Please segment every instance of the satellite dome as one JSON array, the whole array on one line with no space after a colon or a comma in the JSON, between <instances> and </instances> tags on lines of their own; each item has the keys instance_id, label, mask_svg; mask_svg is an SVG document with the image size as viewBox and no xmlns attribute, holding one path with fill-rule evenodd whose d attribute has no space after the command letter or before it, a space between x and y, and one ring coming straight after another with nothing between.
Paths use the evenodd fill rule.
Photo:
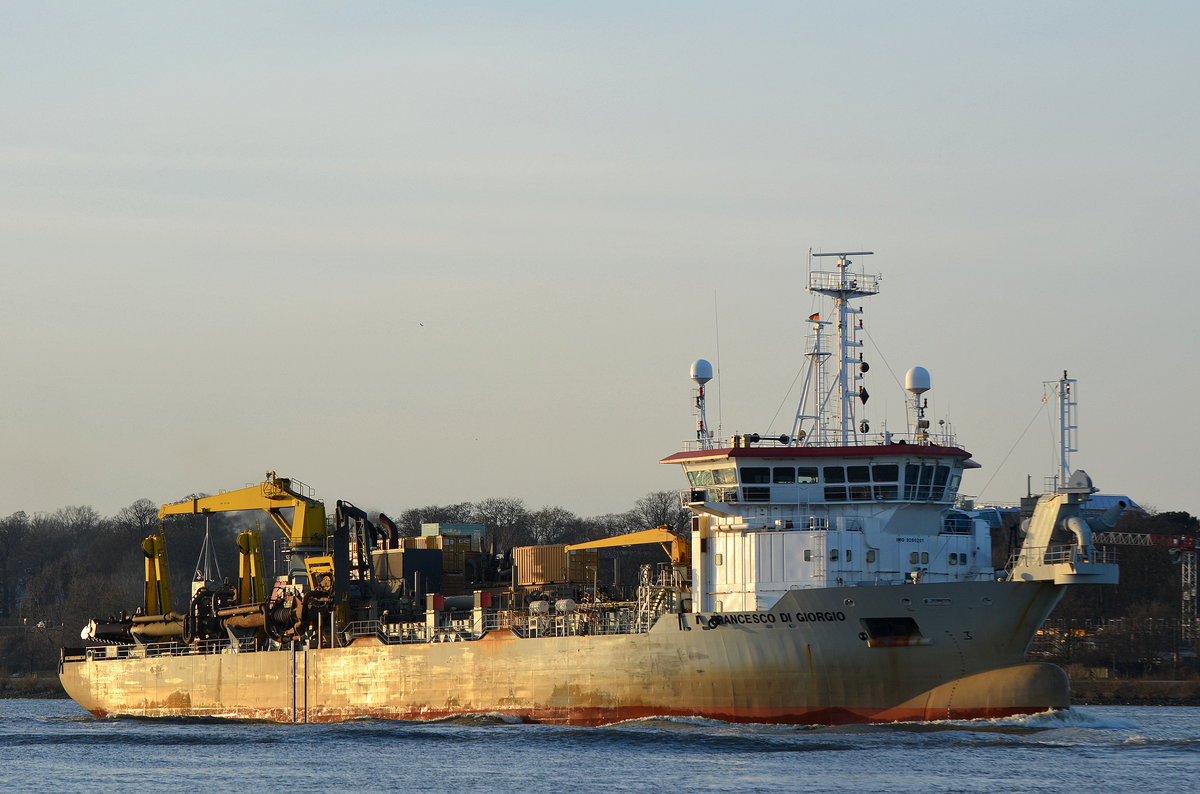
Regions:
<instances>
[{"instance_id":1,"label":"satellite dome","mask_svg":"<svg viewBox=\"0 0 1200 794\"><path fill-rule=\"evenodd\" d=\"M907 371L905 377L905 389L910 392L918 395L930 390L931 386L930 374L924 367L916 366Z\"/></svg>"},{"instance_id":2,"label":"satellite dome","mask_svg":"<svg viewBox=\"0 0 1200 794\"><path fill-rule=\"evenodd\" d=\"M699 359L691 364L690 376L697 384L703 385L712 379L713 375L713 371L711 363L704 359Z\"/></svg>"}]
</instances>

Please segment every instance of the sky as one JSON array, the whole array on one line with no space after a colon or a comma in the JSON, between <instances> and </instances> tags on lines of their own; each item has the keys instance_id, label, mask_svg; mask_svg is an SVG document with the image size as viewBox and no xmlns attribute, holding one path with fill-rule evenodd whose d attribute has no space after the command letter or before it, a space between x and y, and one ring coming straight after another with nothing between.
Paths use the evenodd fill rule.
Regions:
<instances>
[{"instance_id":1,"label":"sky","mask_svg":"<svg viewBox=\"0 0 1200 794\"><path fill-rule=\"evenodd\" d=\"M902 372L916 364L932 372L931 416L948 420L981 467L961 487L986 502L1014 501L1054 471L1056 432L1042 386L1065 371L1078 380L1079 452L1071 457L1105 491L1127 494L1149 508L1200 513L1193 409L1200 387L1195 340L1200 194L1199 8L1188 2L792 2L735 3L393 2L3 3L0 19L0 516L89 504L106 516L142 497L159 503L259 482L269 469L312 485L320 497L387 511L505 496L591 515L625 511L646 492L683 487L680 471L657 463L693 433L689 364L701 356L717 364L708 414L726 432L789 432L812 297L805 289L810 251L874 250L856 263L882 276L880 294L865 301L871 423L903 429Z\"/></svg>"}]
</instances>

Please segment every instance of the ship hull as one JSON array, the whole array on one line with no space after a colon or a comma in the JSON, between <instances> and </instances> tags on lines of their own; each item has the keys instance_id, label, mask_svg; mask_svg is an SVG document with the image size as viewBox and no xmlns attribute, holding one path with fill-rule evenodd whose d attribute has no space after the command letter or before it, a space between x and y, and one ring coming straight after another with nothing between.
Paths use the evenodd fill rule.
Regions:
<instances>
[{"instance_id":1,"label":"ship hull","mask_svg":"<svg viewBox=\"0 0 1200 794\"><path fill-rule=\"evenodd\" d=\"M466 714L502 715L526 721L594 725L652 716L690 716L740 722L815 724L999 717L1068 707L1070 685L1060 668L1023 661L1029 640L1061 596L1061 588L1049 583L968 582L790 591L768 612L663 615L647 633L523 638L505 629L472 641L389 645L363 637L348 647L64 661L60 676L68 694L96 716L215 717L293 722L333 722L359 718L428 720ZM873 643L867 630L869 619L891 620L908 617L920 631L904 644Z\"/></svg>"}]
</instances>

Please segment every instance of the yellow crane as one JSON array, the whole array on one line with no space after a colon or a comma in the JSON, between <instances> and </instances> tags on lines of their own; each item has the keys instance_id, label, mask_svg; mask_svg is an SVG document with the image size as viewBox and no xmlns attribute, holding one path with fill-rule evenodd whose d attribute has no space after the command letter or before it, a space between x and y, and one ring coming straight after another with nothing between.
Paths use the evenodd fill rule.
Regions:
<instances>
[{"instance_id":1,"label":"yellow crane","mask_svg":"<svg viewBox=\"0 0 1200 794\"><path fill-rule=\"evenodd\" d=\"M274 472L268 472L265 481L260 484L211 496L187 499L177 503L161 505L158 515L160 519L174 515L202 514L255 510L264 510L286 537L293 550L302 553L323 550L326 536L325 508L323 503L300 492L290 478L277 477ZM281 511L292 509L290 521Z\"/></svg>"},{"instance_id":2,"label":"yellow crane","mask_svg":"<svg viewBox=\"0 0 1200 794\"><path fill-rule=\"evenodd\" d=\"M659 543L670 557L672 565L687 567L690 563L690 546L688 541L678 536L666 524L654 528L566 546L566 551L584 550Z\"/></svg>"}]
</instances>

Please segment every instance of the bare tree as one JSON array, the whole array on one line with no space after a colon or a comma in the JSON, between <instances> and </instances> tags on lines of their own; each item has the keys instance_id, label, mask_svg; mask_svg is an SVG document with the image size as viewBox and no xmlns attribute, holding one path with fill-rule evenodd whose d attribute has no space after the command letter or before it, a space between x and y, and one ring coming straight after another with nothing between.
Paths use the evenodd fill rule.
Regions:
<instances>
[{"instance_id":1,"label":"bare tree","mask_svg":"<svg viewBox=\"0 0 1200 794\"><path fill-rule=\"evenodd\" d=\"M678 532L686 532L690 525L690 513L683 508L676 493L672 491L657 491L648 493L637 501L630 515L637 528L644 529L665 525Z\"/></svg>"},{"instance_id":2,"label":"bare tree","mask_svg":"<svg viewBox=\"0 0 1200 794\"><path fill-rule=\"evenodd\" d=\"M510 549L517 546L532 545L534 539L529 529L529 513L523 501L517 498L492 498L476 503L473 520L486 526L488 544L494 543L497 549Z\"/></svg>"}]
</instances>

